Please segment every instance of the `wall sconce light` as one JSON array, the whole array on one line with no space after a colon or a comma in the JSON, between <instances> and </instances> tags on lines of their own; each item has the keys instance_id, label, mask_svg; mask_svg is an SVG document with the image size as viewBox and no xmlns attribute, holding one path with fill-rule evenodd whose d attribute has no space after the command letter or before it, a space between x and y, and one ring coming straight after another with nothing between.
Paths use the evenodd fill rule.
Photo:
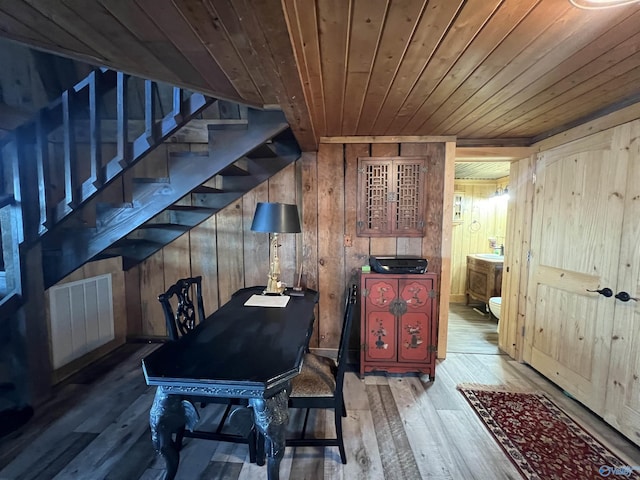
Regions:
<instances>
[{"instance_id":1,"label":"wall sconce light","mask_svg":"<svg viewBox=\"0 0 640 480\"><path fill-rule=\"evenodd\" d=\"M594 10L595 9L603 9L627 5L640 2L640 0L569 0L570 3L577 8Z\"/></svg>"},{"instance_id":2,"label":"wall sconce light","mask_svg":"<svg viewBox=\"0 0 640 480\"><path fill-rule=\"evenodd\" d=\"M266 232L272 234L270 245L270 264L268 276L267 286L263 294L281 294L285 291L285 286L280 279L280 266L278 254L278 233L299 233L301 230L297 206L294 204L270 203L261 202L257 204L251 228L252 231L261 232Z\"/></svg>"}]
</instances>

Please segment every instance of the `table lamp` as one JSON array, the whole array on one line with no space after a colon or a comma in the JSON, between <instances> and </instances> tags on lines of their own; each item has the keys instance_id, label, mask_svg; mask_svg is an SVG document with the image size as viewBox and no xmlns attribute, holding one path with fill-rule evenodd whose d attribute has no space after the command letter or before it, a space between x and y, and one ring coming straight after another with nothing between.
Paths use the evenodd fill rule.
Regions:
<instances>
[{"instance_id":1,"label":"table lamp","mask_svg":"<svg viewBox=\"0 0 640 480\"><path fill-rule=\"evenodd\" d=\"M270 245L270 263L267 286L263 293L266 294L282 294L285 288L280 279L280 267L278 255L278 233L299 233L301 230L297 206L293 204L271 203L261 202L257 204L251 228L252 231L261 232L266 232L272 234Z\"/></svg>"}]
</instances>

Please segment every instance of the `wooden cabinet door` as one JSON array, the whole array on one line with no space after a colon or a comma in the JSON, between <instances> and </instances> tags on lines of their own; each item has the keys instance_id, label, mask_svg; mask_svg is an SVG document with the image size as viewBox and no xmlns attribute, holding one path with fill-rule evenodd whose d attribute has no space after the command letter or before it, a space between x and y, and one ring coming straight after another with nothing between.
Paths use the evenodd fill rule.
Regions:
<instances>
[{"instance_id":1,"label":"wooden cabinet door","mask_svg":"<svg viewBox=\"0 0 640 480\"><path fill-rule=\"evenodd\" d=\"M567 391L598 414L603 414L612 336L615 300L587 291L607 287L614 289L617 282L620 244L628 166L628 154L623 147L629 142L620 129L612 129L543 153L537 163L531 246L531 254L525 328L524 360Z\"/></svg>"},{"instance_id":2,"label":"wooden cabinet door","mask_svg":"<svg viewBox=\"0 0 640 480\"><path fill-rule=\"evenodd\" d=\"M364 309L366 316L364 320L365 324L365 360L374 361L396 361L397 353L397 321L395 315L390 312L390 307L397 295L398 280L392 280L369 278L365 280L365 288L367 292Z\"/></svg>"},{"instance_id":3,"label":"wooden cabinet door","mask_svg":"<svg viewBox=\"0 0 640 480\"><path fill-rule=\"evenodd\" d=\"M404 280L399 283L400 299L406 304L406 312L399 317L399 331L398 362L423 362L429 360L430 348L434 343L431 337L431 320L430 316L432 300L428 294L433 288L432 282L423 280L419 281Z\"/></svg>"}]
</instances>

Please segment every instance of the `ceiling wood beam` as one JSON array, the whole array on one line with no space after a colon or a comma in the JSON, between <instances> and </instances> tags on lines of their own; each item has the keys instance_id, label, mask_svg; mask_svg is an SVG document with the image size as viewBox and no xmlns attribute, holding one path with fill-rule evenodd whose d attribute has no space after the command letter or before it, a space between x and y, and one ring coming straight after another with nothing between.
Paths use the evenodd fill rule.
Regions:
<instances>
[{"instance_id":1,"label":"ceiling wood beam","mask_svg":"<svg viewBox=\"0 0 640 480\"><path fill-rule=\"evenodd\" d=\"M325 137L320 137L320 143L341 143L345 144L350 143L415 143L454 142L456 141L455 136L405 136L401 135L393 136L366 136L347 136Z\"/></svg>"},{"instance_id":2,"label":"ceiling wood beam","mask_svg":"<svg viewBox=\"0 0 640 480\"><path fill-rule=\"evenodd\" d=\"M463 147L457 146L455 156L457 162L481 162L512 161L528 157L538 151L533 147Z\"/></svg>"}]
</instances>

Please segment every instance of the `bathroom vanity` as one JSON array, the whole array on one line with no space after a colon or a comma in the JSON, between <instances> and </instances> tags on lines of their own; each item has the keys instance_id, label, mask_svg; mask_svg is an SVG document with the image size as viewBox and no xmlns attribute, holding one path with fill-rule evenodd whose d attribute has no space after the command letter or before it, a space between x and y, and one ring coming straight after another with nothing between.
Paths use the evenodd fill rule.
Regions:
<instances>
[{"instance_id":1,"label":"bathroom vanity","mask_svg":"<svg viewBox=\"0 0 640 480\"><path fill-rule=\"evenodd\" d=\"M466 305L471 299L488 304L491 297L500 297L504 256L493 254L473 254L467 256L466 289Z\"/></svg>"}]
</instances>

